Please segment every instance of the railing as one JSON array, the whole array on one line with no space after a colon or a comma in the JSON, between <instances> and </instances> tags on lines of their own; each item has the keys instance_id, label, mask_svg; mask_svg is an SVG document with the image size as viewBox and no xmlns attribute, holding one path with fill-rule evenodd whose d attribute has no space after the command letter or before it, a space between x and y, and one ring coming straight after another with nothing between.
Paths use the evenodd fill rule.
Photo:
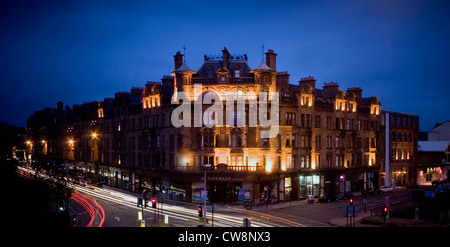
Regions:
<instances>
[{"instance_id":1,"label":"railing","mask_svg":"<svg viewBox=\"0 0 450 247\"><path fill-rule=\"evenodd\" d=\"M233 166L219 165L215 165L208 169L208 171L224 171L245 172L258 172L265 171L265 170L264 166ZM203 167L187 166L177 166L170 169L173 170L185 172L203 171Z\"/></svg>"},{"instance_id":2,"label":"railing","mask_svg":"<svg viewBox=\"0 0 450 247\"><path fill-rule=\"evenodd\" d=\"M229 79L229 83L232 84L254 84L255 82L253 77L230 77ZM192 78L192 83L197 83L210 85L213 84L222 84L218 82L217 78Z\"/></svg>"},{"instance_id":3,"label":"railing","mask_svg":"<svg viewBox=\"0 0 450 247\"><path fill-rule=\"evenodd\" d=\"M263 166L227 166L228 170L233 171L263 171L265 170Z\"/></svg>"}]
</instances>

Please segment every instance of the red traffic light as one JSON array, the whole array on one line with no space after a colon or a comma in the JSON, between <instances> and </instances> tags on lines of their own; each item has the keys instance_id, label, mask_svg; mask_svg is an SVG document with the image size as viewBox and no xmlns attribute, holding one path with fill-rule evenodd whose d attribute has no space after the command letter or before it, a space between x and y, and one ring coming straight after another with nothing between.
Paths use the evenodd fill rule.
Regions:
<instances>
[{"instance_id":1,"label":"red traffic light","mask_svg":"<svg viewBox=\"0 0 450 247\"><path fill-rule=\"evenodd\" d=\"M349 204L352 205L353 205L353 198L350 198L349 200Z\"/></svg>"},{"instance_id":2,"label":"red traffic light","mask_svg":"<svg viewBox=\"0 0 450 247\"><path fill-rule=\"evenodd\" d=\"M387 216L388 211L388 207L386 206L384 206L382 212L382 216Z\"/></svg>"},{"instance_id":3,"label":"red traffic light","mask_svg":"<svg viewBox=\"0 0 450 247\"><path fill-rule=\"evenodd\" d=\"M199 205L198 208L198 215L201 219L203 216L203 206Z\"/></svg>"},{"instance_id":4,"label":"red traffic light","mask_svg":"<svg viewBox=\"0 0 450 247\"><path fill-rule=\"evenodd\" d=\"M152 204L152 208L156 208L156 202L157 202L156 198L152 198L151 200Z\"/></svg>"}]
</instances>

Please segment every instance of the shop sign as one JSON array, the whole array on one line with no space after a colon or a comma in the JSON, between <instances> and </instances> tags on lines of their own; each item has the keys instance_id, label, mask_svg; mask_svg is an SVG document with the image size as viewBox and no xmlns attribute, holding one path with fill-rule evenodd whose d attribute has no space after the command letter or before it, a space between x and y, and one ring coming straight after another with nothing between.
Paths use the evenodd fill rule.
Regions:
<instances>
[{"instance_id":1,"label":"shop sign","mask_svg":"<svg viewBox=\"0 0 450 247\"><path fill-rule=\"evenodd\" d=\"M242 181L242 178L231 177L227 176L207 176L207 181L216 182L227 182L238 181ZM204 177L202 175L201 180L202 181L204 181Z\"/></svg>"}]
</instances>

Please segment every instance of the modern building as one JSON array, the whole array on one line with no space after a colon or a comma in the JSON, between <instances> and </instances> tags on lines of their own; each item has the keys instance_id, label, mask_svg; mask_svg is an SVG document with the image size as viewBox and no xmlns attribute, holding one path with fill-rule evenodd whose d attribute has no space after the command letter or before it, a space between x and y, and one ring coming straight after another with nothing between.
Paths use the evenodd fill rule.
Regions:
<instances>
[{"instance_id":1,"label":"modern building","mask_svg":"<svg viewBox=\"0 0 450 247\"><path fill-rule=\"evenodd\" d=\"M418 145L419 116L412 114L382 110L381 132L382 136L381 137L383 145L380 146L380 150L384 155L382 159L382 173L381 181L383 185L390 186L409 186L417 183L417 163Z\"/></svg>"},{"instance_id":2,"label":"modern building","mask_svg":"<svg viewBox=\"0 0 450 247\"><path fill-rule=\"evenodd\" d=\"M275 52L269 49L265 58L255 69L249 66L246 54L231 55L225 47L221 55L211 56L205 54L203 63L196 72L190 68L181 53L177 52L174 57L174 69L170 76L163 76L160 82L149 82L142 88L132 88L130 92L116 92L115 97L65 108L59 101L57 108L37 112L28 119L29 144L33 146L33 158L63 158L67 172L84 178L133 191L141 191L144 187L167 198L192 202L201 201L204 181L205 164L210 164L211 168L206 168L208 201L218 203L253 202L297 200L312 195L348 191L356 192L379 183L383 154L380 150L381 140L381 114L380 103L377 97L363 97L361 88L355 87L342 91L336 82L325 83L321 88L316 88L316 81L314 77L301 78L299 82L290 85L290 75L285 71L277 71Z\"/></svg>"},{"instance_id":3,"label":"modern building","mask_svg":"<svg viewBox=\"0 0 450 247\"><path fill-rule=\"evenodd\" d=\"M418 146L418 161L417 159L418 166L418 184L427 184L431 183L436 180L443 180L449 178L450 162L450 141L419 141Z\"/></svg>"}]
</instances>

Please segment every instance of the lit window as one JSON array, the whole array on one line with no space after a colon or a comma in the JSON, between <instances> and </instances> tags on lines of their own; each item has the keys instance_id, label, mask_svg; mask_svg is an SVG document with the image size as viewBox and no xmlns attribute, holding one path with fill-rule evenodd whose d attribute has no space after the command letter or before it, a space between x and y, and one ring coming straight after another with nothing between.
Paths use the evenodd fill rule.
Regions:
<instances>
[{"instance_id":1,"label":"lit window","mask_svg":"<svg viewBox=\"0 0 450 247\"><path fill-rule=\"evenodd\" d=\"M241 77L241 71L238 69L237 68L234 72L234 77Z\"/></svg>"}]
</instances>

